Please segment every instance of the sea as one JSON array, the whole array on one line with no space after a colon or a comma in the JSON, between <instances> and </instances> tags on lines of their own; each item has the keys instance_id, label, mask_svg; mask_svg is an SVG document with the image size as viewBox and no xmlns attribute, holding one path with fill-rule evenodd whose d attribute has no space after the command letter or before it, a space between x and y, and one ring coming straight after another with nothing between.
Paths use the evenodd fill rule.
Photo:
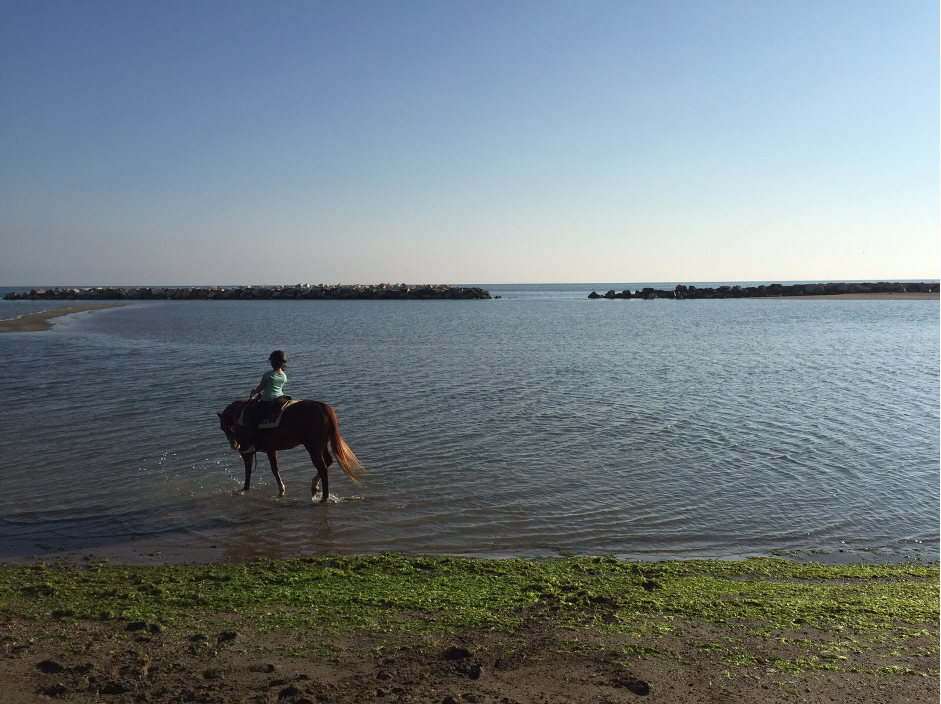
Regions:
<instances>
[{"instance_id":1,"label":"sea","mask_svg":"<svg viewBox=\"0 0 941 704\"><path fill-rule=\"evenodd\" d=\"M824 561L936 561L939 556L939 302L919 300L588 300L588 293L673 284L600 283L555 285L485 285L493 301L130 301L121 306L55 318L52 331L0 334L0 453L0 561L105 557L130 562L228 561L397 551L420 554L531 558L575 554L644 560L781 556ZM359 486L331 467L331 500L314 503L309 489L315 471L304 448L279 453L287 494L280 498L265 458L260 456L249 491L243 493L244 463L225 441L216 413L257 386L275 348L288 355L286 394L332 405L343 438L368 470ZM76 304L72 301L0 301L0 319Z\"/></svg>"}]
</instances>

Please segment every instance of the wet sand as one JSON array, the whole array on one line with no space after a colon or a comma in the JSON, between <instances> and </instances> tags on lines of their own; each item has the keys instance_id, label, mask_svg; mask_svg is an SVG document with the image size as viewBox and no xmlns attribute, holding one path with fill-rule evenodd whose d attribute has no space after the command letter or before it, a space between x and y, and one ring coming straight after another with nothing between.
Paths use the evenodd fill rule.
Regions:
<instances>
[{"instance_id":1,"label":"wet sand","mask_svg":"<svg viewBox=\"0 0 941 704\"><path fill-rule=\"evenodd\" d=\"M25 332L44 331L53 328L50 319L58 317L92 310L118 307L122 304L97 304L93 305L83 305L27 314L14 319L6 320L0 320L0 333L11 332Z\"/></svg>"},{"instance_id":2,"label":"wet sand","mask_svg":"<svg viewBox=\"0 0 941 704\"><path fill-rule=\"evenodd\" d=\"M625 704L645 702L668 704L762 704L776 702L883 704L938 701L938 676L905 673L911 665L922 670L938 667L937 654L899 657L891 648L860 646L861 653L847 652L864 672L829 672L822 668L801 671L787 666L798 658L815 657L798 646L807 631L780 632L777 639L749 635L746 628L723 629L708 624L683 623L683 635L610 636L601 628L574 627L560 620L527 618L510 632L461 628L449 634L407 635L360 634L343 637L279 629L266 633L240 615L213 614L215 621L194 611L192 619L172 625L45 618L35 621L10 614L0 626L7 651L0 663L4 703L21 704L55 701L126 704L148 702L227 704L291 704L389 702L444 704L556 704ZM731 664L726 646L732 638L762 654ZM931 652L937 633L927 635L905 645Z\"/></svg>"}]
</instances>

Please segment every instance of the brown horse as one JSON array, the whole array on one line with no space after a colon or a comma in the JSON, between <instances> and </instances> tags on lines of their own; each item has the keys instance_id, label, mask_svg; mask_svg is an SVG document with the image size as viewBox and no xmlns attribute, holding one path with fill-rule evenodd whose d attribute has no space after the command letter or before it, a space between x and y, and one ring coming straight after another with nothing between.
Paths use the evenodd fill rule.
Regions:
<instances>
[{"instance_id":1,"label":"brown horse","mask_svg":"<svg viewBox=\"0 0 941 704\"><path fill-rule=\"evenodd\" d=\"M279 450L284 450L303 445L308 452L318 472L311 484L312 498L316 493L318 484L322 482L322 502L329 498L328 469L333 460L327 448L328 442L342 470L354 483L359 483L358 476L364 468L340 436L335 413L329 405L318 401L304 400L290 405L285 409L278 427L259 431L259 446L266 453L281 496L285 495L285 486L279 474L277 454ZM221 427L233 449L238 450L245 439L246 428L236 422L248 400L238 400L229 404L222 413L218 413ZM245 482L243 490L248 492L255 452L242 455L245 466Z\"/></svg>"}]
</instances>

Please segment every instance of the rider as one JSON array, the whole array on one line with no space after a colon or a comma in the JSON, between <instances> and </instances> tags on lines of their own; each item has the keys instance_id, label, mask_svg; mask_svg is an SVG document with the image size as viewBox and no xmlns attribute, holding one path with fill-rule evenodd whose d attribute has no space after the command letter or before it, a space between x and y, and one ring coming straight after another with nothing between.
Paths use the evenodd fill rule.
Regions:
<instances>
[{"instance_id":1,"label":"rider","mask_svg":"<svg viewBox=\"0 0 941 704\"><path fill-rule=\"evenodd\" d=\"M246 441L240 452L244 454L248 454L256 450L255 445L258 439L258 423L264 415L272 402L283 395L282 388L288 379L284 371L286 367L286 357L284 352L276 349L268 358L273 369L265 373L259 385L251 391L250 399L256 394L260 394L260 399L250 404L246 410L245 416L246 432Z\"/></svg>"}]
</instances>

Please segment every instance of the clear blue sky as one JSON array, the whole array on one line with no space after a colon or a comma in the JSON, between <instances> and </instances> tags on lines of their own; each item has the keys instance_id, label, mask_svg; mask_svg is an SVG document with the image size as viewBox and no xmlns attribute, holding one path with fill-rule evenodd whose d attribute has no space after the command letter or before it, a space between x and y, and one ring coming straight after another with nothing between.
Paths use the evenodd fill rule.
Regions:
<instances>
[{"instance_id":1,"label":"clear blue sky","mask_svg":"<svg viewBox=\"0 0 941 704\"><path fill-rule=\"evenodd\" d=\"M939 246L939 4L934 0L747 0L493 1L85 1L1 0L0 5L0 284L417 283L724 281L939 278Z\"/></svg>"}]
</instances>

